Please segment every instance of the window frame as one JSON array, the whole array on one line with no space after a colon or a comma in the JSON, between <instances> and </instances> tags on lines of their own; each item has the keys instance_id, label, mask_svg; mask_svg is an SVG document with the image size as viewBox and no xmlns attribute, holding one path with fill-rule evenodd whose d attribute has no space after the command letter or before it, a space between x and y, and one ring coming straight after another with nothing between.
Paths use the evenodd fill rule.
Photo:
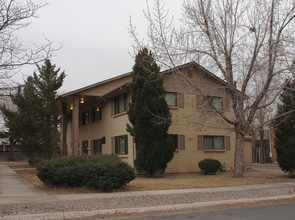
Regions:
<instances>
[{"instance_id":1,"label":"window frame","mask_svg":"<svg viewBox=\"0 0 295 220\"><path fill-rule=\"evenodd\" d=\"M98 106L94 107L92 107L91 110L91 114L92 112L91 117L91 122L96 122L102 120L102 108ZM97 108L99 108L99 111L97 111Z\"/></svg>"},{"instance_id":2,"label":"window frame","mask_svg":"<svg viewBox=\"0 0 295 220\"><path fill-rule=\"evenodd\" d=\"M175 92L166 92L165 96L165 100L168 106L171 107L177 107L177 93ZM175 98L175 104L170 104L168 101L167 95L169 94L173 94Z\"/></svg>"},{"instance_id":3,"label":"window frame","mask_svg":"<svg viewBox=\"0 0 295 220\"><path fill-rule=\"evenodd\" d=\"M172 141L175 148L175 150L179 150L179 145L178 147L179 143L179 135L177 134L169 134L169 136Z\"/></svg>"},{"instance_id":4,"label":"window frame","mask_svg":"<svg viewBox=\"0 0 295 220\"><path fill-rule=\"evenodd\" d=\"M81 149L83 154L88 154L89 150L88 149L89 146L88 143L89 145L88 140L84 140L83 142L82 140L82 149Z\"/></svg>"},{"instance_id":5,"label":"window frame","mask_svg":"<svg viewBox=\"0 0 295 220\"><path fill-rule=\"evenodd\" d=\"M203 138L203 149L206 150L223 150L227 149L225 147L225 136L220 136L208 135L204 135ZM222 146L223 144L222 148L215 146L215 144L216 144L214 139L218 139L216 138L221 138L223 139L222 144L223 142ZM207 139L211 138L213 140L211 140L212 142L211 143L212 147L208 148L207 146L206 148L206 143L205 139L207 138Z\"/></svg>"},{"instance_id":6,"label":"window frame","mask_svg":"<svg viewBox=\"0 0 295 220\"><path fill-rule=\"evenodd\" d=\"M223 111L224 107L224 102L223 97L213 96L208 96L205 98L203 98L202 103L203 106L205 106L205 108L210 109L214 109L212 110L216 109L220 111ZM220 107L214 104L214 99L218 99L221 103L221 106ZM209 101L210 101L213 106L210 105Z\"/></svg>"},{"instance_id":7,"label":"window frame","mask_svg":"<svg viewBox=\"0 0 295 220\"><path fill-rule=\"evenodd\" d=\"M118 136L116 136L115 135L114 140L115 138L114 143L115 141L114 145L115 143L114 149L115 147L115 154L118 155L128 155L128 135L122 135ZM125 147L124 145L125 150L124 148L124 153L121 153L120 142L121 139L124 139Z\"/></svg>"},{"instance_id":8,"label":"window frame","mask_svg":"<svg viewBox=\"0 0 295 220\"><path fill-rule=\"evenodd\" d=\"M102 143L101 139L96 139L92 140L92 153L95 154L101 155L102 153ZM95 142L97 142L98 146L98 151L100 152L95 152Z\"/></svg>"},{"instance_id":9,"label":"window frame","mask_svg":"<svg viewBox=\"0 0 295 220\"><path fill-rule=\"evenodd\" d=\"M83 111L81 114L81 125L88 125L89 123L89 111L87 110L88 111Z\"/></svg>"},{"instance_id":10,"label":"window frame","mask_svg":"<svg viewBox=\"0 0 295 220\"><path fill-rule=\"evenodd\" d=\"M118 96L114 98L114 115L116 115L126 112L128 107L127 108L128 104L127 97L127 93L125 93L123 94ZM123 110L120 109L120 98L124 99L123 100L124 106L123 105Z\"/></svg>"}]
</instances>

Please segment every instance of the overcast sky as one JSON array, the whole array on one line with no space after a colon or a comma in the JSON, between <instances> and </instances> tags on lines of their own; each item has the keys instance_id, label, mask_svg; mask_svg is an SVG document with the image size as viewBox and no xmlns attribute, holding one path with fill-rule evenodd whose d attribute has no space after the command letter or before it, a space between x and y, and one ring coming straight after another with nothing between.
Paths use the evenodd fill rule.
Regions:
<instances>
[{"instance_id":1,"label":"overcast sky","mask_svg":"<svg viewBox=\"0 0 295 220\"><path fill-rule=\"evenodd\" d=\"M131 15L132 21L141 37L145 36L147 25L143 12L146 7L146 0L46 0L49 4L39 11L39 18L33 20L31 25L21 31L21 37L24 41L34 43L40 43L44 42L44 36L57 44L62 43L62 48L56 52L55 56L52 62L65 71L67 76L61 89L62 93L77 89L124 73L130 72L134 63L133 58L128 54L132 51L133 40L128 32L129 20ZM180 13L180 9L182 4L182 0L166 0L166 5L172 13ZM33 70L24 69L22 74L27 75L32 74ZM148 0L152 4L154 0ZM36 3L41 1L35 0Z\"/></svg>"}]
</instances>

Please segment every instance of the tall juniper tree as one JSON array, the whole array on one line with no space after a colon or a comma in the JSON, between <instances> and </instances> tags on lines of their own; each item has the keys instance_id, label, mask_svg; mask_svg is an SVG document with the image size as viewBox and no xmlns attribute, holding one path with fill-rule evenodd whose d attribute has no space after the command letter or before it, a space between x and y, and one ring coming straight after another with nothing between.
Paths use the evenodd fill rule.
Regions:
<instances>
[{"instance_id":1,"label":"tall juniper tree","mask_svg":"<svg viewBox=\"0 0 295 220\"><path fill-rule=\"evenodd\" d=\"M54 156L58 151L58 116L59 110L56 103L57 90L61 87L65 76L64 72L60 73L60 68L56 69L56 66L51 64L50 60L45 60L44 65L40 67L37 65L39 74L35 73L33 76L29 76L25 82L25 86L20 86L16 94L11 96L11 99L17 110L12 110L3 105L1 109L10 138L19 144L23 153L29 157L30 161L34 162L43 159L48 159Z\"/></svg>"},{"instance_id":2,"label":"tall juniper tree","mask_svg":"<svg viewBox=\"0 0 295 220\"><path fill-rule=\"evenodd\" d=\"M132 81L129 85L131 96L131 101L128 112L129 120L133 126L127 125L127 129L134 137L136 148L136 155L135 166L138 171L142 173L147 173L151 175L164 172L167 166L167 163L174 157L174 149L173 144L167 132L171 123L171 117L168 105L165 100L165 90L163 86L163 80L159 73L160 69L154 60L152 53L145 48L138 52L135 61L135 65L133 66Z\"/></svg>"},{"instance_id":3,"label":"tall juniper tree","mask_svg":"<svg viewBox=\"0 0 295 220\"><path fill-rule=\"evenodd\" d=\"M295 175L295 135L294 137L295 131L295 80L294 78L289 82L287 83L280 97L282 103L278 105L277 114L278 118L275 119L274 124L276 126L275 133L275 148L276 150L278 163L282 170L290 174L291 175Z\"/></svg>"}]
</instances>

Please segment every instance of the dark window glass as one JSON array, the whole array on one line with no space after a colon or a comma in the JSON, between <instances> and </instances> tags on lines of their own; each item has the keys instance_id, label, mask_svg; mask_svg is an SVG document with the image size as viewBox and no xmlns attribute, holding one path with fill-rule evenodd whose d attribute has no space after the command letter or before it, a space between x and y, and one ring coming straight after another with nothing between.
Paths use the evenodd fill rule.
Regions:
<instances>
[{"instance_id":1,"label":"dark window glass","mask_svg":"<svg viewBox=\"0 0 295 220\"><path fill-rule=\"evenodd\" d=\"M224 146L224 136L204 136L204 149L225 149Z\"/></svg>"},{"instance_id":2,"label":"dark window glass","mask_svg":"<svg viewBox=\"0 0 295 220\"><path fill-rule=\"evenodd\" d=\"M114 107L115 105L114 113L117 114L127 111L127 94L122 94L124 95L121 95L115 98L114 101Z\"/></svg>"},{"instance_id":3,"label":"dark window glass","mask_svg":"<svg viewBox=\"0 0 295 220\"><path fill-rule=\"evenodd\" d=\"M102 108L101 108L97 106L98 107L93 107L92 110L92 122L98 121L102 119Z\"/></svg>"},{"instance_id":4,"label":"dark window glass","mask_svg":"<svg viewBox=\"0 0 295 220\"><path fill-rule=\"evenodd\" d=\"M101 139L95 139L97 140L93 140L92 145L93 143L93 154L102 154L102 148Z\"/></svg>"},{"instance_id":5,"label":"dark window glass","mask_svg":"<svg viewBox=\"0 0 295 220\"><path fill-rule=\"evenodd\" d=\"M178 149L178 135L174 135L173 134L169 135L173 143L174 148L177 149Z\"/></svg>"},{"instance_id":6,"label":"dark window glass","mask_svg":"<svg viewBox=\"0 0 295 220\"><path fill-rule=\"evenodd\" d=\"M127 155L128 153L128 139L127 135L123 135L125 136L119 136L115 137L115 154L122 155Z\"/></svg>"},{"instance_id":7,"label":"dark window glass","mask_svg":"<svg viewBox=\"0 0 295 220\"><path fill-rule=\"evenodd\" d=\"M88 141L82 141L82 151L84 154L88 154Z\"/></svg>"},{"instance_id":8,"label":"dark window glass","mask_svg":"<svg viewBox=\"0 0 295 220\"><path fill-rule=\"evenodd\" d=\"M89 122L89 115L88 111L84 111L86 112L82 112L81 120L81 124L83 125L87 125Z\"/></svg>"}]
</instances>

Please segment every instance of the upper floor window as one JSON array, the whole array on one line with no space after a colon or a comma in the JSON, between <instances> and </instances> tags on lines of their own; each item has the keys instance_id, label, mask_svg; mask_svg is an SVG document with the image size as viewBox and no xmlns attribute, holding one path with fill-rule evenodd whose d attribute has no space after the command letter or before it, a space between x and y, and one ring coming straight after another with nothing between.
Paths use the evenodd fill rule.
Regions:
<instances>
[{"instance_id":1,"label":"upper floor window","mask_svg":"<svg viewBox=\"0 0 295 220\"><path fill-rule=\"evenodd\" d=\"M114 113L117 114L127 111L127 94L123 94L119 96L114 99Z\"/></svg>"},{"instance_id":2,"label":"upper floor window","mask_svg":"<svg viewBox=\"0 0 295 220\"><path fill-rule=\"evenodd\" d=\"M204 104L206 104L204 105L208 107L206 108L216 109L219 110L223 110L223 98L221 97L207 97L206 101L204 98L203 103ZM210 103L205 103L207 101L211 101L211 102L214 107L214 108L213 107L208 104Z\"/></svg>"},{"instance_id":3,"label":"upper floor window","mask_svg":"<svg viewBox=\"0 0 295 220\"><path fill-rule=\"evenodd\" d=\"M204 149L225 149L224 140L224 136L204 136L203 139Z\"/></svg>"},{"instance_id":4,"label":"upper floor window","mask_svg":"<svg viewBox=\"0 0 295 220\"><path fill-rule=\"evenodd\" d=\"M97 106L98 107L93 107L92 110L92 122L98 121L102 119L102 110L101 108Z\"/></svg>"},{"instance_id":5,"label":"upper floor window","mask_svg":"<svg viewBox=\"0 0 295 220\"><path fill-rule=\"evenodd\" d=\"M87 125L89 122L89 112L87 111L83 112L82 111L81 118L81 125Z\"/></svg>"},{"instance_id":6,"label":"upper floor window","mask_svg":"<svg viewBox=\"0 0 295 220\"><path fill-rule=\"evenodd\" d=\"M177 106L177 96L175 92L166 92L165 99L169 107L170 106Z\"/></svg>"}]
</instances>

